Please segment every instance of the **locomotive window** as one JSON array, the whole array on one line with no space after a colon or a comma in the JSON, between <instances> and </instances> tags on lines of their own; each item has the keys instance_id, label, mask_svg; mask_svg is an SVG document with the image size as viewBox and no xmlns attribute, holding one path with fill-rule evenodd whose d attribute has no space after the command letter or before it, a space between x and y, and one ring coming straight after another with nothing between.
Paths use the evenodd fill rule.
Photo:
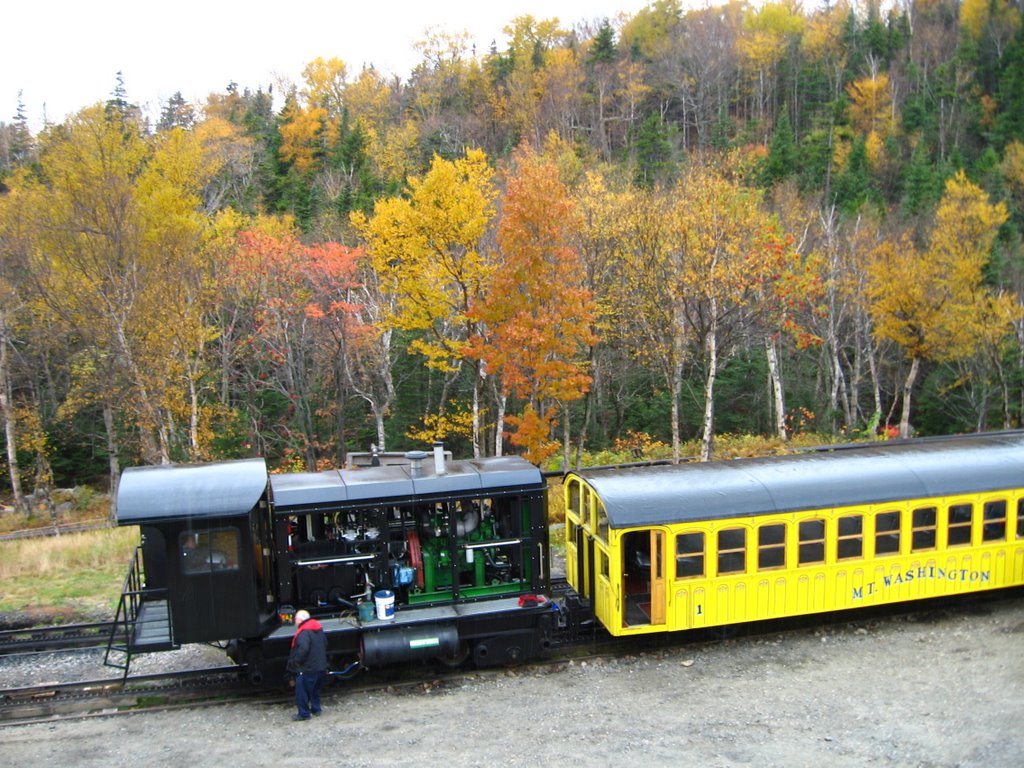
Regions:
<instances>
[{"instance_id":1,"label":"locomotive window","mask_svg":"<svg viewBox=\"0 0 1024 768\"><path fill-rule=\"evenodd\" d=\"M609 555L603 551L598 550L599 570L601 576L608 578L610 573L609 568Z\"/></svg>"},{"instance_id":2,"label":"locomotive window","mask_svg":"<svg viewBox=\"0 0 1024 768\"><path fill-rule=\"evenodd\" d=\"M718 574L741 572L745 571L746 567L745 561L746 529L742 528L720 530L718 534Z\"/></svg>"},{"instance_id":3,"label":"locomotive window","mask_svg":"<svg viewBox=\"0 0 1024 768\"><path fill-rule=\"evenodd\" d=\"M969 503L952 505L948 509L948 546L971 545L971 530L973 515L973 506Z\"/></svg>"},{"instance_id":4,"label":"locomotive window","mask_svg":"<svg viewBox=\"0 0 1024 768\"><path fill-rule=\"evenodd\" d=\"M912 516L912 551L932 550L936 547L937 508L932 507L914 509Z\"/></svg>"},{"instance_id":5,"label":"locomotive window","mask_svg":"<svg viewBox=\"0 0 1024 768\"><path fill-rule=\"evenodd\" d=\"M804 565L825 562L825 521L818 519L800 521L799 526L799 564Z\"/></svg>"},{"instance_id":6,"label":"locomotive window","mask_svg":"<svg viewBox=\"0 0 1024 768\"><path fill-rule=\"evenodd\" d=\"M785 550L786 528L785 524L771 524L761 526L758 530L758 569L762 570L785 567Z\"/></svg>"},{"instance_id":7,"label":"locomotive window","mask_svg":"<svg viewBox=\"0 0 1024 768\"><path fill-rule=\"evenodd\" d=\"M590 511L591 489L587 486L583 486L582 504L580 513L582 524L592 530L593 530L594 521L590 518Z\"/></svg>"},{"instance_id":8,"label":"locomotive window","mask_svg":"<svg viewBox=\"0 0 1024 768\"><path fill-rule=\"evenodd\" d=\"M1024 498L1018 499L1017 512L1017 529L1016 537L1019 539L1024 538Z\"/></svg>"},{"instance_id":9,"label":"locomotive window","mask_svg":"<svg viewBox=\"0 0 1024 768\"><path fill-rule=\"evenodd\" d=\"M879 513L875 517L875 555L892 554L898 554L900 549L900 513L896 511Z\"/></svg>"},{"instance_id":10,"label":"locomotive window","mask_svg":"<svg viewBox=\"0 0 1024 768\"><path fill-rule=\"evenodd\" d=\"M704 533L699 532L679 534L676 538L676 578L704 577L705 573Z\"/></svg>"},{"instance_id":11,"label":"locomotive window","mask_svg":"<svg viewBox=\"0 0 1024 768\"><path fill-rule=\"evenodd\" d=\"M985 503L983 509L983 541L1006 541L1006 500L996 500Z\"/></svg>"},{"instance_id":12,"label":"locomotive window","mask_svg":"<svg viewBox=\"0 0 1024 768\"><path fill-rule=\"evenodd\" d=\"M182 572L189 574L208 573L238 569L239 555L239 535L237 529L228 528L200 532L190 531L179 534L179 548Z\"/></svg>"},{"instance_id":13,"label":"locomotive window","mask_svg":"<svg viewBox=\"0 0 1024 768\"><path fill-rule=\"evenodd\" d=\"M838 539L837 556L839 560L862 557L863 553L863 516L858 514L840 517L838 521Z\"/></svg>"}]
</instances>

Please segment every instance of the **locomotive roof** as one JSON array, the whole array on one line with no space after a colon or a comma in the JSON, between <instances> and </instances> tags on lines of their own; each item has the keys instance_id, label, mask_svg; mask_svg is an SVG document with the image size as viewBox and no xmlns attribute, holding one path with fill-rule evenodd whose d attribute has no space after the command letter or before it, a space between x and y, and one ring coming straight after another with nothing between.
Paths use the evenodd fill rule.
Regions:
<instances>
[{"instance_id":1,"label":"locomotive roof","mask_svg":"<svg viewBox=\"0 0 1024 768\"><path fill-rule=\"evenodd\" d=\"M274 505L278 512L389 500L402 501L419 497L492 491L496 492L543 487L543 479L539 469L520 457L509 456L447 462L445 472L437 475L432 458L423 461L419 470L405 464L307 473L290 473L271 476Z\"/></svg>"},{"instance_id":2,"label":"locomotive roof","mask_svg":"<svg viewBox=\"0 0 1024 768\"><path fill-rule=\"evenodd\" d=\"M117 500L117 517L120 525L143 524L163 519L191 517L217 517L247 515L265 493L268 477L265 461L259 458L205 464L148 466L128 468L123 473L119 484Z\"/></svg>"},{"instance_id":3,"label":"locomotive roof","mask_svg":"<svg viewBox=\"0 0 1024 768\"><path fill-rule=\"evenodd\" d=\"M1024 487L1024 433L921 440L765 458L607 470L581 470L576 472L594 489L604 505L611 528L757 515L820 508L840 507Z\"/></svg>"}]
</instances>

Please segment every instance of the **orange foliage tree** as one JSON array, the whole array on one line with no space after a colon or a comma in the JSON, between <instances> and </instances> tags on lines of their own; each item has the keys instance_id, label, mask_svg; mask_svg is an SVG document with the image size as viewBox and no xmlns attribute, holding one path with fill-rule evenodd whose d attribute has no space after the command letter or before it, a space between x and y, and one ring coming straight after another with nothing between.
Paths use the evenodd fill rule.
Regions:
<instances>
[{"instance_id":1,"label":"orange foliage tree","mask_svg":"<svg viewBox=\"0 0 1024 768\"><path fill-rule=\"evenodd\" d=\"M471 339L471 355L485 362L487 371L498 379L499 419L495 450L501 456L504 406L509 395L525 401L523 416L507 417L508 422L519 429L510 440L523 447L531 461L539 464L557 450L558 443L551 438L555 415L560 404L567 433L568 427L567 404L584 396L591 381L579 360L581 351L596 340L591 330L596 311L592 293L583 286L583 263L572 243L578 233L579 222L574 205L553 164L524 146L516 152L514 173L509 177L498 232L499 254L483 300L473 306L471 316L481 322L483 330Z\"/></svg>"},{"instance_id":2,"label":"orange foliage tree","mask_svg":"<svg viewBox=\"0 0 1024 768\"><path fill-rule=\"evenodd\" d=\"M332 384L337 389L345 374L340 370L348 344L360 342L364 335L356 317L360 306L353 296L359 286L356 269L361 252L330 243L306 247L299 240L290 223L264 219L256 222L257 227L240 232L229 262L229 286L246 320L240 340L240 368L247 390L255 394L260 405L251 415L259 440L269 440L272 432L259 428L270 403L284 402L290 426L285 431L285 452L301 455L309 470L318 466L318 450L314 391L318 387L317 372L327 370L333 377ZM326 326L335 343L325 350L317 347ZM273 393L270 402L262 400Z\"/></svg>"},{"instance_id":3,"label":"orange foliage tree","mask_svg":"<svg viewBox=\"0 0 1024 768\"><path fill-rule=\"evenodd\" d=\"M343 246L333 241L309 246L305 250L306 263L303 270L310 292L305 311L308 318L324 332L315 334L318 341L313 350L316 369L332 376L331 387L335 393L333 406L338 436L336 462L339 467L345 464L345 404L351 380L353 363L366 359L360 352L363 348L372 347L376 333L374 328L363 321L362 285L359 278L359 265L365 251ZM375 415L379 408L374 408Z\"/></svg>"}]
</instances>

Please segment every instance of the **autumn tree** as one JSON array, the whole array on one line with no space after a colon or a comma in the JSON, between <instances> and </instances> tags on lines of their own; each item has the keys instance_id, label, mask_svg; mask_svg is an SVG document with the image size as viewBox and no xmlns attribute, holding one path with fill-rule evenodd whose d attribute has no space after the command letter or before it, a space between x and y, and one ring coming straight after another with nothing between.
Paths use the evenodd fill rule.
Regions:
<instances>
[{"instance_id":1,"label":"autumn tree","mask_svg":"<svg viewBox=\"0 0 1024 768\"><path fill-rule=\"evenodd\" d=\"M776 275L785 244L775 224L762 207L759 191L741 186L714 168L694 169L682 180L675 205L681 265L680 294L687 297L685 312L686 319L700 345L704 375L704 414L702 428L701 459L711 459L714 437L715 387L717 376L727 362L734 340L750 322L752 309L758 302L771 299L757 288Z\"/></svg>"},{"instance_id":2,"label":"autumn tree","mask_svg":"<svg viewBox=\"0 0 1024 768\"><path fill-rule=\"evenodd\" d=\"M805 22L804 17L792 3L771 2L749 8L744 18L744 34L738 40L739 51L750 78L754 81L754 106L753 115L759 122L774 113L774 92L778 79L776 69L793 40L802 32Z\"/></svg>"},{"instance_id":3,"label":"autumn tree","mask_svg":"<svg viewBox=\"0 0 1024 768\"><path fill-rule=\"evenodd\" d=\"M694 335L687 318L688 283L685 277L686 262L676 209L673 203L675 190L653 190L622 191L616 198L614 206L604 208L603 215L616 221L619 234L614 240L621 270L621 278L612 290L609 306L610 333L628 346L633 360L653 368L664 380L670 395L670 423L673 458L678 461L681 457L680 399L682 394L686 363L692 362L691 345Z\"/></svg>"},{"instance_id":4,"label":"autumn tree","mask_svg":"<svg viewBox=\"0 0 1024 768\"><path fill-rule=\"evenodd\" d=\"M25 219L27 212L18 203L17 192L0 197L0 417L3 421L7 466L15 508L22 508L23 496L18 450L20 443L17 406L14 397L15 390L9 359L13 347L15 318L25 303L18 289L18 274L23 271L27 260L28 237L25 231Z\"/></svg>"},{"instance_id":5,"label":"autumn tree","mask_svg":"<svg viewBox=\"0 0 1024 768\"><path fill-rule=\"evenodd\" d=\"M32 212L30 259L35 290L62 324L81 338L91 362L76 369L89 380L78 381L79 392L90 392L104 406L113 481L116 486L118 445L113 429L115 413L125 411L138 432L144 461L169 461L177 440L175 425L187 420L186 382L188 375L185 358L195 346L184 334L202 333L201 267L197 264L205 231L199 193L217 167L195 135L175 128L150 141L131 117L110 104L84 110L44 136L38 179L26 179L21 191Z\"/></svg>"},{"instance_id":6,"label":"autumn tree","mask_svg":"<svg viewBox=\"0 0 1024 768\"><path fill-rule=\"evenodd\" d=\"M593 293L597 313L592 327L602 338L590 347L587 371L594 381L587 392L577 445L578 451L574 465L579 466L581 453L588 445L589 432L592 423L601 424L607 411L602 406L603 385L622 386L623 377L616 374L630 366L626 362L631 351L624 342L626 334L621 331L623 319L634 316L628 309L633 301L621 299L627 272L624 268L623 243L629 239L623 212L631 208L631 189L618 187L615 182L591 171L574 187L574 199L581 223L578 246L587 288ZM624 405L629 397L619 397L617 392L615 397L606 399L616 405Z\"/></svg>"},{"instance_id":7,"label":"autumn tree","mask_svg":"<svg viewBox=\"0 0 1024 768\"><path fill-rule=\"evenodd\" d=\"M911 363L902 388L901 436L909 437L912 393L922 361L944 362L968 357L993 324L1003 327L1011 315L983 283L983 273L999 227L1007 218L1006 206L989 202L985 193L961 172L947 182L927 248L921 252L906 235L900 240L887 240L877 246L868 274L868 294L876 336L898 343Z\"/></svg>"},{"instance_id":8,"label":"autumn tree","mask_svg":"<svg viewBox=\"0 0 1024 768\"><path fill-rule=\"evenodd\" d=\"M307 261L305 251L290 221L263 219L251 228L240 232L228 265L231 295L242 315L237 341L244 351L239 355L241 383L248 395L244 403L259 453L299 459L309 471L316 467L318 452L314 419L312 317L306 312L313 298L304 278Z\"/></svg>"},{"instance_id":9,"label":"autumn tree","mask_svg":"<svg viewBox=\"0 0 1024 768\"><path fill-rule=\"evenodd\" d=\"M358 301L350 327L352 331L345 348L345 375L349 388L369 406L374 421L376 441L374 445L381 451L386 447L386 421L397 395L393 372L398 356L394 347L395 328L385 320L393 309L393 298L381 290L379 277L364 259L360 266L360 280L358 292Z\"/></svg>"},{"instance_id":10,"label":"autumn tree","mask_svg":"<svg viewBox=\"0 0 1024 768\"><path fill-rule=\"evenodd\" d=\"M488 279L484 297L470 308L470 317L479 320L484 329L471 339L473 356L485 362L487 374L499 378L499 410L495 454L502 455L504 399L512 395L526 402L523 414L507 419L518 428L511 441L526 449L529 460L540 465L558 446L551 436L558 405L562 410L565 458L568 462L569 403L584 397L591 380L580 364L581 353L596 340L590 328L596 312L591 292L584 286L582 262L574 244L580 225L575 206L552 161L540 158L525 144L516 152L514 169L506 184L497 239L497 262Z\"/></svg>"},{"instance_id":11,"label":"autumn tree","mask_svg":"<svg viewBox=\"0 0 1024 768\"><path fill-rule=\"evenodd\" d=\"M800 350L820 345L823 339L813 331L817 321L823 313L821 302L825 296L823 255L808 244L807 231L810 227L808 219L817 214L804 208L794 187L788 184L775 188L773 198L776 221L768 225L772 241L766 251L759 278L753 288L753 317L764 346L772 395L774 432L780 440L788 440L790 430L786 423L787 410L780 349L788 339Z\"/></svg>"},{"instance_id":12,"label":"autumn tree","mask_svg":"<svg viewBox=\"0 0 1024 768\"><path fill-rule=\"evenodd\" d=\"M359 276L359 263L363 256L362 250L347 248L333 241L306 246L304 274L309 290L309 300L305 313L322 329L322 333L314 333L320 341L314 349L314 359L317 369L330 376L330 386L323 388L328 391L335 390L334 408L337 428L337 466L343 466L345 462L346 413L348 385L351 378L348 372L353 351L365 346L372 329L362 321L360 300L363 294Z\"/></svg>"},{"instance_id":13,"label":"autumn tree","mask_svg":"<svg viewBox=\"0 0 1024 768\"><path fill-rule=\"evenodd\" d=\"M493 215L493 174L482 151L469 149L461 160L448 161L436 156L426 176L409 178L409 196L378 200L372 216L353 213L353 223L365 242L383 292L394 297L394 303L385 322L403 330L416 332L409 349L423 356L427 366L443 375L444 384L435 415L443 417L447 409L449 389L465 360L468 341L475 329L469 313L473 301L482 293L490 268L480 249ZM474 455L479 455L479 418L473 417ZM479 385L479 376L474 376L474 392ZM440 424L442 435L448 428L443 420Z\"/></svg>"}]
</instances>

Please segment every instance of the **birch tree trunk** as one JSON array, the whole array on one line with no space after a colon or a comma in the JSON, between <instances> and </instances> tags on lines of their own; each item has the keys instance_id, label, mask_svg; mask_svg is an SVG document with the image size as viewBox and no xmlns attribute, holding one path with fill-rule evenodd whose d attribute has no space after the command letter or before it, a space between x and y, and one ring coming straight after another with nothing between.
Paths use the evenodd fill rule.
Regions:
<instances>
[{"instance_id":1,"label":"birch tree trunk","mask_svg":"<svg viewBox=\"0 0 1024 768\"><path fill-rule=\"evenodd\" d=\"M107 443L110 478L110 509L109 514L111 522L117 524L117 499L120 477L120 471L118 453L118 443L115 430L114 415L112 405L106 401L103 405L103 416L107 437Z\"/></svg>"},{"instance_id":2,"label":"birch tree trunk","mask_svg":"<svg viewBox=\"0 0 1024 768\"><path fill-rule=\"evenodd\" d=\"M478 459L481 455L481 443L480 388L483 377L483 365L482 361L477 360L474 367L474 377L472 391L472 436L473 456Z\"/></svg>"},{"instance_id":3,"label":"birch tree trunk","mask_svg":"<svg viewBox=\"0 0 1024 768\"><path fill-rule=\"evenodd\" d=\"M0 411L3 417L9 473L15 509L20 509L25 506L20 479L20 470L17 458L17 426L13 406L10 397L11 391L8 370L8 353L9 331L6 321L6 313L0 308Z\"/></svg>"},{"instance_id":4,"label":"birch tree trunk","mask_svg":"<svg viewBox=\"0 0 1024 768\"><path fill-rule=\"evenodd\" d=\"M718 353L717 344L717 299L711 298L710 303L711 326L708 333L706 345L707 349L707 372L704 392L705 400L705 406L703 424L703 433L701 449L701 461L709 461L713 455L714 432L714 388L717 372Z\"/></svg>"},{"instance_id":5,"label":"birch tree trunk","mask_svg":"<svg viewBox=\"0 0 1024 768\"><path fill-rule=\"evenodd\" d=\"M902 413L900 427L900 438L906 438L910 437L910 415L912 390L918 374L920 363L920 358L915 356L912 360L910 369L904 383Z\"/></svg>"},{"instance_id":6,"label":"birch tree trunk","mask_svg":"<svg viewBox=\"0 0 1024 768\"><path fill-rule=\"evenodd\" d=\"M681 443L680 410L679 402L681 395L683 380L683 361L679 359L674 363L671 375L671 391L672 395L671 410L671 421L673 462L678 464L681 460Z\"/></svg>"},{"instance_id":7,"label":"birch tree trunk","mask_svg":"<svg viewBox=\"0 0 1024 768\"><path fill-rule=\"evenodd\" d=\"M783 441L787 441L788 437L785 422L785 406L781 376L775 343L769 336L765 334L764 341L772 392L774 406L775 428L776 435Z\"/></svg>"},{"instance_id":8,"label":"birch tree trunk","mask_svg":"<svg viewBox=\"0 0 1024 768\"><path fill-rule=\"evenodd\" d=\"M502 393L499 386L495 383L496 415L495 456L499 457L503 455L503 442L504 422L507 406L507 396Z\"/></svg>"}]
</instances>

